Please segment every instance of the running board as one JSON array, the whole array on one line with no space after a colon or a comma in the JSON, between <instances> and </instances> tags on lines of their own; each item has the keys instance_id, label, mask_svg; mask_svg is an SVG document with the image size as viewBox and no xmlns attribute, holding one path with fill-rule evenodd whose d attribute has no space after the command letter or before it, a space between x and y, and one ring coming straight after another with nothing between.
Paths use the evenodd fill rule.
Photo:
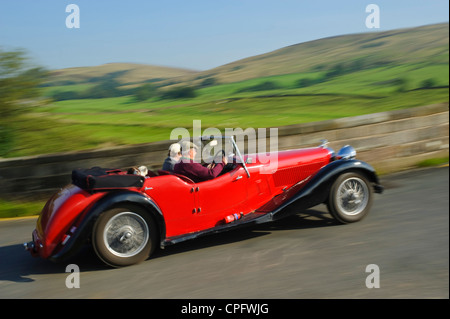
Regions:
<instances>
[{"instance_id":1,"label":"running board","mask_svg":"<svg viewBox=\"0 0 450 319\"><path fill-rule=\"evenodd\" d=\"M188 240L197 238L202 236L211 234L218 233L241 227L248 226L254 224L259 224L268 222L272 221L273 213L263 213L253 212L243 216L238 220L226 224L222 224L208 229L183 235L175 236L167 238L161 242L161 248L174 244Z\"/></svg>"}]
</instances>

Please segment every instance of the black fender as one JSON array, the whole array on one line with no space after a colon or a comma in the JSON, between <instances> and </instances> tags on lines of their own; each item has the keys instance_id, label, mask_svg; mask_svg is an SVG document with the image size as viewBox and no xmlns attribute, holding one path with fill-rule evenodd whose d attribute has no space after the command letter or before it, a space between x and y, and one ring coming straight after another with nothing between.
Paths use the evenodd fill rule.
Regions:
<instances>
[{"instance_id":1,"label":"black fender","mask_svg":"<svg viewBox=\"0 0 450 319\"><path fill-rule=\"evenodd\" d=\"M159 237L161 242L165 239L166 229L164 218L160 209L156 203L149 197L144 194L134 191L112 191L107 193L102 197L93 205L87 211L80 214L84 215L83 219L70 239L56 254L52 255L49 259L56 262L66 259L76 253L91 237L94 225L99 216L105 211L121 204L136 205L145 209L154 220L158 227L159 231Z\"/></svg>"},{"instance_id":2,"label":"black fender","mask_svg":"<svg viewBox=\"0 0 450 319\"><path fill-rule=\"evenodd\" d=\"M374 168L367 163L356 159L342 159L340 160L336 160L321 168L318 173L313 176L300 191L272 212L272 219L275 220L286 216L315 206L325 202L328 198L330 189L334 182L341 174L352 171L353 172L358 172L365 175L373 185L375 193L382 193L383 187L379 184L379 180Z\"/></svg>"}]
</instances>

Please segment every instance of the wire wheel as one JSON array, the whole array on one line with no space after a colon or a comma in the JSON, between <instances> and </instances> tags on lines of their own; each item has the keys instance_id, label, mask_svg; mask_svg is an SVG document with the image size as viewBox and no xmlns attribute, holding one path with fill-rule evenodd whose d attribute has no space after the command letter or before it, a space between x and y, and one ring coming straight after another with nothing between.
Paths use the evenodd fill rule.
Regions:
<instances>
[{"instance_id":1,"label":"wire wheel","mask_svg":"<svg viewBox=\"0 0 450 319\"><path fill-rule=\"evenodd\" d=\"M138 263L148 258L155 248L157 236L155 224L146 211L138 207L130 207L125 207L110 209L101 214L94 227L93 234L93 243L94 249L99 258L107 264L116 267L126 266Z\"/></svg>"},{"instance_id":2,"label":"wire wheel","mask_svg":"<svg viewBox=\"0 0 450 319\"><path fill-rule=\"evenodd\" d=\"M370 184L364 175L352 172L350 173L345 173L338 177L331 188L328 203L328 208L332 216L341 223L347 223L359 221L366 216L370 209L372 204L372 196L373 192Z\"/></svg>"},{"instance_id":3,"label":"wire wheel","mask_svg":"<svg viewBox=\"0 0 450 319\"><path fill-rule=\"evenodd\" d=\"M108 250L114 255L125 258L134 256L138 254L143 250L149 239L149 229L144 219L139 215L133 212L123 212L116 215L109 220L104 229L103 239Z\"/></svg>"},{"instance_id":4,"label":"wire wheel","mask_svg":"<svg viewBox=\"0 0 450 319\"><path fill-rule=\"evenodd\" d=\"M340 209L344 214L352 216L359 214L365 209L369 200L369 192L367 184L359 178L355 177L351 177L342 182L339 186L337 192L337 203Z\"/></svg>"}]
</instances>

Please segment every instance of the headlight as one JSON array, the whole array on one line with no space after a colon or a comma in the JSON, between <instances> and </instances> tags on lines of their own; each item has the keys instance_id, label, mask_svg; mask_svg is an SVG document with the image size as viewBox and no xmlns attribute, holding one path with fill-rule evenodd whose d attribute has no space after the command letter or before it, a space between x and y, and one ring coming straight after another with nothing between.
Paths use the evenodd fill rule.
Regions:
<instances>
[{"instance_id":1,"label":"headlight","mask_svg":"<svg viewBox=\"0 0 450 319\"><path fill-rule=\"evenodd\" d=\"M352 146L348 145L346 145L339 150L337 154L336 159L342 159L346 160L348 159L352 159L356 157L356 151Z\"/></svg>"}]
</instances>

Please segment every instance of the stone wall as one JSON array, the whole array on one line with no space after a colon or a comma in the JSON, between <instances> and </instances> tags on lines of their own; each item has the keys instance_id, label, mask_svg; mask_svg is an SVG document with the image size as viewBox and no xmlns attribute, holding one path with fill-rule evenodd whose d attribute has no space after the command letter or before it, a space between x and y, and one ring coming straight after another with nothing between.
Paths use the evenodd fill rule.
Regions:
<instances>
[{"instance_id":1,"label":"stone wall","mask_svg":"<svg viewBox=\"0 0 450 319\"><path fill-rule=\"evenodd\" d=\"M371 164L380 172L385 173L411 168L424 159L449 156L449 108L447 103L414 108L325 121L286 126L278 128L278 146L280 150L307 147L319 145L321 139L326 139L330 142L329 146L337 152L343 145L350 144L356 149L358 158ZM126 168L138 165L147 165L150 169L159 170L167 154L167 150L172 141L162 141L153 143L76 152L71 152L0 160L0 181L1 197L7 197L20 195L31 196L47 195L70 182L71 171L76 168L87 168L95 166L118 168Z\"/></svg>"}]
</instances>

